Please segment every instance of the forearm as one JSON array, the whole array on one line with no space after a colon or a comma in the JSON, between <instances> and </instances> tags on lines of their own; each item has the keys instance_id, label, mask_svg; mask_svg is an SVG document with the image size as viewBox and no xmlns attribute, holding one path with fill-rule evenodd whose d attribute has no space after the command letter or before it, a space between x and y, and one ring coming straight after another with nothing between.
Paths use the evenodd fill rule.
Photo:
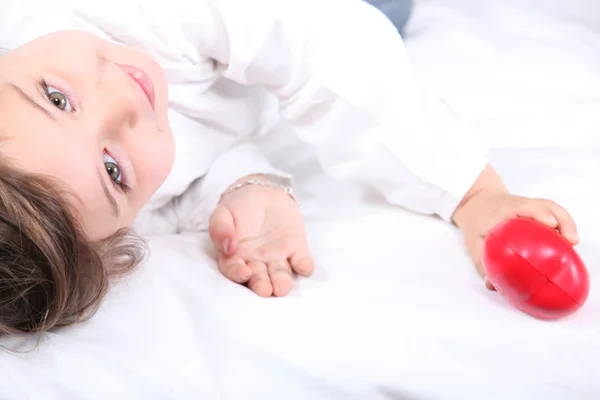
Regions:
<instances>
[{"instance_id":1,"label":"forearm","mask_svg":"<svg viewBox=\"0 0 600 400\"><path fill-rule=\"evenodd\" d=\"M219 156L213 163L207 174L192 185L174 204L176 214L182 231L199 231L207 229L209 218L224 193L233 189L237 185L250 186L246 183L252 178L257 178L257 180L266 181L268 177L273 180L280 180L282 185L292 185L292 179L290 175L273 167L256 146L249 142L241 142Z\"/></svg>"},{"instance_id":2,"label":"forearm","mask_svg":"<svg viewBox=\"0 0 600 400\"><path fill-rule=\"evenodd\" d=\"M464 228L465 222L469 219L470 207L473 199L482 196L488 196L500 194L507 194L508 191L498 173L494 170L492 166L488 164L483 170L477 179L463 198L453 213L452 220L461 230Z\"/></svg>"},{"instance_id":3,"label":"forearm","mask_svg":"<svg viewBox=\"0 0 600 400\"><path fill-rule=\"evenodd\" d=\"M232 0L195 1L194 28L186 33L201 57L209 56L220 67L215 71L238 83L263 86L279 99L280 115L291 125L298 136L315 147L322 169L330 176L374 187L391 203L421 213L438 215L448 221L462 197L487 162L485 151L480 145L475 134L464 127L444 101L435 94L427 95L414 78L408 58L397 30L383 14L362 1L352 0L320 2L316 0L259 0L255 2L240 2ZM190 15L188 6L180 12ZM331 21L336 21L336 29L331 29Z\"/></svg>"}]
</instances>

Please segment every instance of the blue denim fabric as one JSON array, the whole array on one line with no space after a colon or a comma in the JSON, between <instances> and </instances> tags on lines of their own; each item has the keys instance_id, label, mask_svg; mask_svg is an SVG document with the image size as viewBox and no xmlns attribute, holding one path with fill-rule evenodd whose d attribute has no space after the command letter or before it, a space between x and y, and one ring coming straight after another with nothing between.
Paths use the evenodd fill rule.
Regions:
<instances>
[{"instance_id":1,"label":"blue denim fabric","mask_svg":"<svg viewBox=\"0 0 600 400\"><path fill-rule=\"evenodd\" d=\"M396 27L400 33L402 33L411 14L413 4L413 0L363 0L374 6L384 13Z\"/></svg>"}]
</instances>

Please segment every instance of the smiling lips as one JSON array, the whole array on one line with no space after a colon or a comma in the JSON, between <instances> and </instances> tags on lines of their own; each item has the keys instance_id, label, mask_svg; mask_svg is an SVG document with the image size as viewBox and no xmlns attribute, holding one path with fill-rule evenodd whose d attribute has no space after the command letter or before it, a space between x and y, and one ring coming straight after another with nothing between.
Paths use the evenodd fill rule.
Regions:
<instances>
[{"instance_id":1,"label":"smiling lips","mask_svg":"<svg viewBox=\"0 0 600 400\"><path fill-rule=\"evenodd\" d=\"M134 81L138 84L146 96L150 103L153 109L155 104L155 92L154 85L152 81L148 75L141 69L135 66L119 64L118 66Z\"/></svg>"}]
</instances>

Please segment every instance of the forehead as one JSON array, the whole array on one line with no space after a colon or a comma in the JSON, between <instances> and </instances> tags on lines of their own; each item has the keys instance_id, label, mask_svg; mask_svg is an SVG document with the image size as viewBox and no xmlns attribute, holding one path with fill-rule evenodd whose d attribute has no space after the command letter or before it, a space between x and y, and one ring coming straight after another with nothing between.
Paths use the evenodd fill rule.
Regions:
<instances>
[{"instance_id":1,"label":"forehead","mask_svg":"<svg viewBox=\"0 0 600 400\"><path fill-rule=\"evenodd\" d=\"M70 49L74 47L79 48L86 48L93 51L99 46L102 46L106 41L96 36L84 31L68 30L63 30L41 35L23 44L17 49L30 50L36 49L45 52L70 52Z\"/></svg>"},{"instance_id":2,"label":"forehead","mask_svg":"<svg viewBox=\"0 0 600 400\"><path fill-rule=\"evenodd\" d=\"M108 43L101 39L85 32L73 31L63 31L41 36L13 50L0 50L0 71L8 69L12 71L38 69L54 65L72 70L85 65L96 58L97 54L102 53Z\"/></svg>"}]
</instances>

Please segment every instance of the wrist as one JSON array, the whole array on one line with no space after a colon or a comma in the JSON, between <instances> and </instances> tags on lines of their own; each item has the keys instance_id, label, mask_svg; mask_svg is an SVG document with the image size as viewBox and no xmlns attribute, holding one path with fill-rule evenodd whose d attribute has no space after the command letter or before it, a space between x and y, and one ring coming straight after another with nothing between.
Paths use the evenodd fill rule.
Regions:
<instances>
[{"instance_id":1,"label":"wrist","mask_svg":"<svg viewBox=\"0 0 600 400\"><path fill-rule=\"evenodd\" d=\"M225 197L229 196L230 194L250 191L255 192L263 193L271 195L283 194L295 201L294 195L295 191L290 179L275 177L275 179L267 175L259 174L252 174L241 178L232 183L220 196L219 202L223 201Z\"/></svg>"},{"instance_id":2,"label":"wrist","mask_svg":"<svg viewBox=\"0 0 600 400\"><path fill-rule=\"evenodd\" d=\"M482 207L487 201L497 196L509 194L507 190L502 190L495 188L487 188L471 194L462 201L456 209L452 217L452 221L462 232L467 225L473 221L481 218L481 210L485 210L485 207Z\"/></svg>"},{"instance_id":3,"label":"wrist","mask_svg":"<svg viewBox=\"0 0 600 400\"><path fill-rule=\"evenodd\" d=\"M494 197L500 195L510 194L509 193L502 180L492 167L488 164L484 169L475 182L456 208L452 216L452 222L458 226L463 231L465 226L471 218L477 218L477 211L481 202L488 198Z\"/></svg>"},{"instance_id":4,"label":"wrist","mask_svg":"<svg viewBox=\"0 0 600 400\"><path fill-rule=\"evenodd\" d=\"M252 175L247 175L240 178L233 182L231 186L242 183L249 180L261 180L266 182L270 182L270 180L266 175L260 174L250 174Z\"/></svg>"}]
</instances>

